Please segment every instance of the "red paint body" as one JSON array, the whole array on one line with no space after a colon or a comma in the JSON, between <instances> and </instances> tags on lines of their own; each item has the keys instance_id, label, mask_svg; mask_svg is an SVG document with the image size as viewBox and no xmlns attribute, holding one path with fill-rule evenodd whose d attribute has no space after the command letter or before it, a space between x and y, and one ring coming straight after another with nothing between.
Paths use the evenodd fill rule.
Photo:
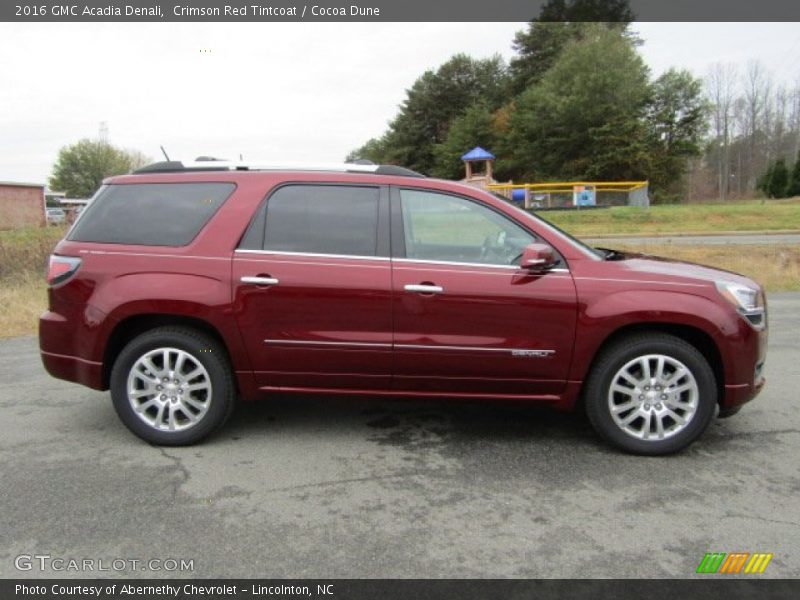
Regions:
<instances>
[{"instance_id":1,"label":"red paint body","mask_svg":"<svg viewBox=\"0 0 800 600\"><path fill-rule=\"evenodd\" d=\"M715 278L756 285L745 277L700 266L646 258L605 261L593 257L533 217L488 194L452 182L404 177L335 173L233 172L134 175L115 178L106 183L233 182L237 189L189 245L177 248L61 241L55 249L56 255L79 257L83 262L73 278L49 290L49 310L40 319L40 343L44 365L53 376L107 390L110 367L128 332L138 332L150 322L189 319L218 335L228 351L242 398L250 400L274 390L437 396L442 395L539 400L567 410L574 406L597 352L613 335L632 327L665 329L704 342L703 351L715 353L723 407L732 408L753 398L764 383L756 368L764 362L767 333L750 325L715 289ZM372 185L445 191L483 203L515 220L558 252L568 267L539 275L514 267L416 262L397 257L374 258L235 251L259 204L277 187L287 182L367 183ZM409 294L403 290L406 284L435 284L447 290L445 295ZM242 275L279 278L280 286L266 287L240 284ZM547 355L524 354L528 349L547 349Z\"/></svg>"}]
</instances>

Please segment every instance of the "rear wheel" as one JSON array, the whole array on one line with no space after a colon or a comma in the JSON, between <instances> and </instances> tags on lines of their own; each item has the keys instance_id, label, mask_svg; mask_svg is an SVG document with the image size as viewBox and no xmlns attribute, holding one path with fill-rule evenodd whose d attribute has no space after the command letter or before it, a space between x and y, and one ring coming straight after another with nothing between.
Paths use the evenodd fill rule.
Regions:
<instances>
[{"instance_id":1,"label":"rear wheel","mask_svg":"<svg viewBox=\"0 0 800 600\"><path fill-rule=\"evenodd\" d=\"M142 334L128 343L119 355L112 370L110 385L113 404L123 423L136 435L151 443L161 445L188 445L198 442L218 428L226 421L234 406L235 392L231 370L224 349L212 338L191 328L163 327Z\"/></svg>"},{"instance_id":2,"label":"rear wheel","mask_svg":"<svg viewBox=\"0 0 800 600\"><path fill-rule=\"evenodd\" d=\"M717 400L717 387L712 369L701 353L682 339L659 333L649 333L624 338L603 351L592 370L586 384L585 393L587 414L592 425L603 438L626 451L638 454L657 455L673 453L684 449L703 433L713 418Z\"/></svg>"}]
</instances>

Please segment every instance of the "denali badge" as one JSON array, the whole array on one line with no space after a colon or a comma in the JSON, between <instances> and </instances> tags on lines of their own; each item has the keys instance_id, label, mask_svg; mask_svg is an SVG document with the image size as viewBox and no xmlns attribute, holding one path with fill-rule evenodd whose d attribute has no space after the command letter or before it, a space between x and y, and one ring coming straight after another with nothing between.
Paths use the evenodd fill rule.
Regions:
<instances>
[{"instance_id":1,"label":"denali badge","mask_svg":"<svg viewBox=\"0 0 800 600\"><path fill-rule=\"evenodd\" d=\"M511 352L512 356L517 357L530 357L545 358L555 354L555 350L512 350Z\"/></svg>"}]
</instances>

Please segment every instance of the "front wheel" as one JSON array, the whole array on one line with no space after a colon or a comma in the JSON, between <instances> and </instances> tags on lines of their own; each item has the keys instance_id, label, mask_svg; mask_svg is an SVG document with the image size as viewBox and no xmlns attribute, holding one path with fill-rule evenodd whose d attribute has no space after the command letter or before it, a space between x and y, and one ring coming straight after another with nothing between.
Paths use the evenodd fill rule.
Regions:
<instances>
[{"instance_id":1,"label":"front wheel","mask_svg":"<svg viewBox=\"0 0 800 600\"><path fill-rule=\"evenodd\" d=\"M585 393L587 414L595 430L607 441L631 453L649 455L661 455L677 452L687 447L705 431L713 417L717 400L717 387L713 371L703 355L694 347L683 340L667 334L651 333L624 338L602 352L595 364L586 383Z\"/></svg>"},{"instance_id":2,"label":"front wheel","mask_svg":"<svg viewBox=\"0 0 800 600\"><path fill-rule=\"evenodd\" d=\"M198 442L222 425L227 419L234 405L235 389L227 356L223 348L213 338L192 329L180 327L162 327L145 333L135 338L124 347L114 363L110 381L111 393L114 406L123 423L136 435L148 442L159 445L188 445Z\"/></svg>"}]
</instances>

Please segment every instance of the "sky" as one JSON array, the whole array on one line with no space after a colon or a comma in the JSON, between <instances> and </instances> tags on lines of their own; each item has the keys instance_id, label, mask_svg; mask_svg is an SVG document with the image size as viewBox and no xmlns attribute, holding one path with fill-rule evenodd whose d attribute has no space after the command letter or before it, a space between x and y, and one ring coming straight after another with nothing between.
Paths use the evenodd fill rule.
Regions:
<instances>
[{"instance_id":1,"label":"sky","mask_svg":"<svg viewBox=\"0 0 800 600\"><path fill-rule=\"evenodd\" d=\"M525 23L152 23L0 23L0 181L46 182L60 148L86 137L97 138L104 122L112 144L140 151L157 161L163 159L159 147L163 144L172 159L191 159L200 155L256 161L342 161L348 152L383 132L415 79L460 51L480 59L498 53L507 60L513 57L512 38ZM671 67L686 68L702 78L714 62L730 62L744 68L749 60L760 60L777 80L791 86L800 80L800 27L793 23L634 23L633 28L645 42L639 50L655 76Z\"/></svg>"}]
</instances>

